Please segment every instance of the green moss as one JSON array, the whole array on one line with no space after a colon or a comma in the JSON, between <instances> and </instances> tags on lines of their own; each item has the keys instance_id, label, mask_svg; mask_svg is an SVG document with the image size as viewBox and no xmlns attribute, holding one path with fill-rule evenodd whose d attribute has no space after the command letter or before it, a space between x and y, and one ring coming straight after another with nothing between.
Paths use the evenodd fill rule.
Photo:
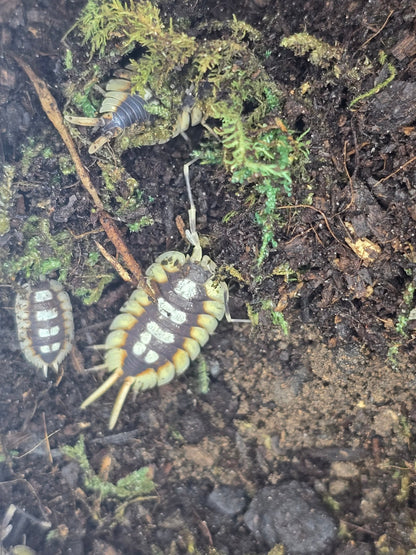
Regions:
<instances>
[{"instance_id":1,"label":"green moss","mask_svg":"<svg viewBox=\"0 0 416 555\"><path fill-rule=\"evenodd\" d=\"M416 288L416 287L413 282L409 282L405 288L404 292L403 293L403 299L406 306L410 308L413 306L414 302L414 295Z\"/></svg>"},{"instance_id":2,"label":"green moss","mask_svg":"<svg viewBox=\"0 0 416 555\"><path fill-rule=\"evenodd\" d=\"M283 47L291 49L297 56L303 56L308 55L308 59L312 64L320 67L327 68L341 59L343 51L341 47L333 46L313 36L306 32L302 32L283 38L280 44Z\"/></svg>"},{"instance_id":3,"label":"green moss","mask_svg":"<svg viewBox=\"0 0 416 555\"><path fill-rule=\"evenodd\" d=\"M22 272L26 278L38 279L43 276L53 271L59 271L61 278L64 282L70 267L72 255L72 237L68 232L64 231L55 234L51 234L48 219L35 216L30 216L22 227L23 241L23 251L19 254L12 254L4 252L0 254L0 258L5 257L2 261L2 267L3 277L14 278L18 272Z\"/></svg>"},{"instance_id":4,"label":"green moss","mask_svg":"<svg viewBox=\"0 0 416 555\"><path fill-rule=\"evenodd\" d=\"M77 30L90 48L90 55L125 55L139 44L146 50L139 60L132 62L132 90L142 95L150 88L158 103L149 103L147 109L158 117L154 125L132 125L111 144L117 154L128 148L165 142L170 139L186 102L188 110L200 111L204 119L213 118L219 123L215 131L221 142L211 140L196 153L207 163L221 164L231 175L231 180L254 194L256 203L255 220L261 231L261 241L257 263L262 264L270 249L276 246L275 231L280 222L280 216L275 212L278 201L291 193L291 167L294 161L305 157L306 150L303 143L293 139L285 126L277 116L280 102L280 93L272 79L268 76L254 52L252 43L261 39L261 34L250 25L235 18L227 22L210 22L208 32L222 36L209 40L188 35L183 29L177 30L171 21L163 22L158 7L146 0L124 3L119 0L89 0L78 21ZM312 39L308 43L314 59L337 59L339 50ZM131 207L118 199L124 219ZM116 181L104 175L108 192Z\"/></svg>"},{"instance_id":5,"label":"green moss","mask_svg":"<svg viewBox=\"0 0 416 555\"><path fill-rule=\"evenodd\" d=\"M290 330L289 325L285 319L283 313L275 310L275 304L271 301L267 300L263 301L261 305L262 309L268 311L272 320L273 325L280 327L285 335L289 335Z\"/></svg>"},{"instance_id":6,"label":"green moss","mask_svg":"<svg viewBox=\"0 0 416 555\"><path fill-rule=\"evenodd\" d=\"M89 306L97 302L100 298L106 285L112 282L115 277L115 272L98 250L90 234L85 237L79 240L81 243L76 245L76 250L85 253L84 261L81 267L73 268L72 292L76 296L80 298L85 305Z\"/></svg>"},{"instance_id":7,"label":"green moss","mask_svg":"<svg viewBox=\"0 0 416 555\"><path fill-rule=\"evenodd\" d=\"M128 225L129 230L130 232L134 232L136 233L140 231L144 228L154 224L154 220L152 218L145 216L144 216L138 221Z\"/></svg>"},{"instance_id":8,"label":"green moss","mask_svg":"<svg viewBox=\"0 0 416 555\"><path fill-rule=\"evenodd\" d=\"M70 156L66 155L62 156L60 156L58 160L59 162L59 168L62 175L67 175L76 174L75 166Z\"/></svg>"},{"instance_id":9,"label":"green moss","mask_svg":"<svg viewBox=\"0 0 416 555\"><path fill-rule=\"evenodd\" d=\"M65 51L64 65L65 71L68 71L72 69L73 67L73 57L72 52L71 50L67 48Z\"/></svg>"},{"instance_id":10,"label":"green moss","mask_svg":"<svg viewBox=\"0 0 416 555\"><path fill-rule=\"evenodd\" d=\"M93 273L91 277L91 285L79 287L74 290L74 295L80 297L82 301L85 305L89 306L96 303L100 298L106 285L108 285L114 278L114 274L109 274L100 276ZM85 275L83 280L87 281Z\"/></svg>"},{"instance_id":11,"label":"green moss","mask_svg":"<svg viewBox=\"0 0 416 555\"><path fill-rule=\"evenodd\" d=\"M86 42L90 44L91 54L97 52L103 56L108 42L113 39L117 39L117 46L123 55L133 49L137 43L149 49L148 61L143 67L149 69L145 73L144 78L147 82L148 77L152 72L149 60L160 61L156 68L165 64L165 60L169 59L169 65L173 68L175 64L183 65L195 47L195 39L183 33L179 33L174 30L171 22L166 27L161 20L159 9L149 1L144 1L125 3L118 0L101 1L97 0L89 0L82 12L78 23L78 27Z\"/></svg>"},{"instance_id":12,"label":"green moss","mask_svg":"<svg viewBox=\"0 0 416 555\"><path fill-rule=\"evenodd\" d=\"M0 236L5 235L10 229L9 212L13 201L14 191L13 183L15 172L15 167L6 164L4 165L1 173L0 190Z\"/></svg>"},{"instance_id":13,"label":"green moss","mask_svg":"<svg viewBox=\"0 0 416 555\"><path fill-rule=\"evenodd\" d=\"M42 157L45 159L51 159L54 155L54 153L51 147L45 147L42 152Z\"/></svg>"},{"instance_id":14,"label":"green moss","mask_svg":"<svg viewBox=\"0 0 416 555\"><path fill-rule=\"evenodd\" d=\"M20 164L20 168L21 172L24 177L28 174L31 167L34 159L38 157L44 147L44 145L39 141L35 141L34 137L29 137L26 142L26 143L22 148L22 158Z\"/></svg>"},{"instance_id":15,"label":"green moss","mask_svg":"<svg viewBox=\"0 0 416 555\"><path fill-rule=\"evenodd\" d=\"M198 357L196 364L197 376L197 389L199 394L206 394L209 392L210 382L208 366L206 359L201 353Z\"/></svg>"},{"instance_id":16,"label":"green moss","mask_svg":"<svg viewBox=\"0 0 416 555\"><path fill-rule=\"evenodd\" d=\"M379 92L383 89L395 78L397 74L397 70L391 63L387 63L387 67L389 74L387 78L383 82L379 83L369 90L361 94L352 100L349 105L349 108L352 108L356 104L373 96Z\"/></svg>"},{"instance_id":17,"label":"green moss","mask_svg":"<svg viewBox=\"0 0 416 555\"><path fill-rule=\"evenodd\" d=\"M77 461L83 471L84 483L85 487L89 490L99 494L102 499L107 498L111 498L123 500L146 494L155 490L155 485L150 476L151 474L149 468L143 467L118 480L115 484L101 479L92 469L85 451L85 445L83 436L81 435L78 441L73 447L67 445L60 447L63 454Z\"/></svg>"},{"instance_id":18,"label":"green moss","mask_svg":"<svg viewBox=\"0 0 416 555\"><path fill-rule=\"evenodd\" d=\"M391 345L388 350L387 356L387 360L391 367L394 369L398 367L398 361L399 349L401 345L396 343Z\"/></svg>"},{"instance_id":19,"label":"green moss","mask_svg":"<svg viewBox=\"0 0 416 555\"><path fill-rule=\"evenodd\" d=\"M153 220L146 206L143 192L138 181L131 176L122 166L116 166L111 162L100 160L98 164L101 170L104 186L101 191L101 198L106 208L115 216L122 221L127 223L131 231L138 231L149 225L153 225ZM147 197L147 203L152 201Z\"/></svg>"}]
</instances>

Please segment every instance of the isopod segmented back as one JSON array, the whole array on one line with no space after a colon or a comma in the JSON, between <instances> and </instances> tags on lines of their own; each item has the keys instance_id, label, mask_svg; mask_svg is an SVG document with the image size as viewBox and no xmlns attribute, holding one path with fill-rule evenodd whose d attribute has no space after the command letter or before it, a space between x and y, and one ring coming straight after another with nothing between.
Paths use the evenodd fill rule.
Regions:
<instances>
[{"instance_id":1,"label":"isopod segmented back","mask_svg":"<svg viewBox=\"0 0 416 555\"><path fill-rule=\"evenodd\" d=\"M146 272L149 287L158 292L152 300L140 286L134 291L112 323L104 347L106 351L104 367L113 374L83 402L82 409L94 401L113 385L120 377L124 376L124 381L115 402L110 419L109 428L113 429L130 388L137 392L170 382L175 376L183 373L197 356L223 317L226 309L227 286L222 282L214 284L214 276L215 265L207 255L201 259L199 244L191 256L175 251L166 252L159 256Z\"/></svg>"},{"instance_id":2,"label":"isopod segmented back","mask_svg":"<svg viewBox=\"0 0 416 555\"><path fill-rule=\"evenodd\" d=\"M16 296L15 311L18 337L22 351L27 360L35 366L42 369L46 378L49 365L57 372L59 365L71 350L74 336L74 327L71 302L68 295L61 284L54 280L44 280L34 285L26 284Z\"/></svg>"},{"instance_id":3,"label":"isopod segmented back","mask_svg":"<svg viewBox=\"0 0 416 555\"><path fill-rule=\"evenodd\" d=\"M147 291L154 291L151 297L141 285L135 290L114 319L104 345L95 346L105 350L104 363L94 369L104 369L111 373L104 383L98 388L82 403L81 408L85 408L100 397L124 376L124 380L114 403L109 422L109 430L114 428L130 388L137 392L170 382L174 376L182 374L197 356L224 316L231 322L248 322L244 320L231 319L228 308L228 288L226 283L215 276L216 264L209 256L203 255L199 236L196 229L196 209L193 201L189 177L189 167L195 160L184 165L184 174L190 207L188 211L189 227L185 234L193 249L190 255L175 251L169 251L160 255L146 271Z\"/></svg>"}]
</instances>

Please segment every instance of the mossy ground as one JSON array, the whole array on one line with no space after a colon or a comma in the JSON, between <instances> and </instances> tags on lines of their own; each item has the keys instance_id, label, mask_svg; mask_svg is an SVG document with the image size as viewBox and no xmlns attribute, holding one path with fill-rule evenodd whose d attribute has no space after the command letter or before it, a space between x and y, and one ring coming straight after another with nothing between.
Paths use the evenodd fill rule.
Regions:
<instances>
[{"instance_id":1,"label":"mossy ground","mask_svg":"<svg viewBox=\"0 0 416 555\"><path fill-rule=\"evenodd\" d=\"M352 549L372 553L406 553L414 547L414 436L415 431L414 372L414 321L411 317L415 257L413 168L415 120L403 94L381 91L349 108L350 102L390 77L389 64L394 64L398 82L415 82L414 52L404 39L413 34L414 12L411 2L358 2L339 9L339 2L193 2L160 2L162 17L185 23L199 38L212 20L231 21L233 14L260 30L265 38L253 49L282 94L278 115L296 138L308 130L310 163L292 174L292 196L273 205L270 224L276 244L270 243L261 266L256 265L262 244L254 191L234 182L222 167L194 165L191 170L199 227L207 251L231 280L231 313L243 318L247 301L260 326L222 324L205 351L206 366L214 375L208 393L200 394L197 368L162 389L128 399L114 436L105 430L114 393L81 414L79 404L102 379L78 369L101 361L89 346L103 341L109 324L131 289L116 280L91 307L74 298L77 349L65 364L63 379L52 376L45 383L22 359L13 327L13 281L5 279L0 290L3 370L0 403L4 462L0 463L0 514L9 500L36 516L49 519L57 532L49 544L34 531L27 541L41 553L65 553L71 548L99 554L110 544L124 553L183 553L194 545L205 554L212 546L240 553L267 553L267 547L256 543L239 519L225 519L205 507L206 496L217 483L243 486L250 497L261 486L294 477L312 484L331 506L340 522L339 554ZM93 239L105 240L103 235L83 235L97 228L94 213L75 176L61 171L66 152L41 111L29 84L11 61L2 61L7 72L16 72L18 86L1 97L3 159L16 168L17 186L9 219L11 231L0 247L20 256L27 245L22 227L33 216L49 223L49 236L61 239L68 232L75 252L65 281L70 292L94 293L90 278L101 288L112 271L97 257ZM125 150L119 158L141 193L132 196L132 182L120 175L112 192L107 186L114 173L114 157L96 163L79 143L84 160L110 211L115 214L133 255L146 267L164 250L186 248L173 221L178 214L187 222L187 201L181 171L206 135L200 126L189 132L190 145L180 137L167 144ZM96 82L107 79L123 54L88 61L90 51L69 35L58 58L59 40L75 17L73 3L57 2L52 12L34 2L15 3L27 13L28 25L15 32L14 22L4 26L11 36L8 47L23 54L49 84L64 108L64 86L97 63ZM138 502L127 506L121 522L112 520L118 502L106 499L100 506L101 521L96 520L85 493L82 472L58 450L59 446L76 443L83 432L89 461L97 475L104 460L111 457L110 484L142 467L152 466L159 499ZM317 65L279 45L281 38L305 30L341 51L341 57ZM30 451L45 435L43 412L54 462L43 448ZM282 311L291 334L272 323ZM129 227L144 217L149 225L136 232ZM65 69L65 48L72 50L72 69ZM46 254L55 252L51 241L43 241ZM27 135L42 143L35 153ZM397 104L403 107L395 117L383 117L384 111L392 115ZM86 145L90 130L82 134ZM209 38L219 38L215 28Z\"/></svg>"}]
</instances>

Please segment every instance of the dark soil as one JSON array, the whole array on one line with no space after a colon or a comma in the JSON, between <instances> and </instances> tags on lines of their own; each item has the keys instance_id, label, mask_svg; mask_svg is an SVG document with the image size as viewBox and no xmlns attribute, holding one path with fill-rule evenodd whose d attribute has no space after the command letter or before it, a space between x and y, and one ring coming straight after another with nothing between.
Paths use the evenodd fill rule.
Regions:
<instances>
[{"instance_id":1,"label":"dark soil","mask_svg":"<svg viewBox=\"0 0 416 555\"><path fill-rule=\"evenodd\" d=\"M209 236L208 251L218 265L235 266L245 282L230 285L232 315L244 317L246 302L261 313L259 326L222 323L203 353L212 376L208 394L199 394L195 364L182 379L127 400L114 433L107 432L107 422L114 398L114 390L83 412L78 408L84 398L102 382L102 376L81 371L100 360L88 346L103 342L109 324L131 289L116 279L95 306L87 307L73 297L77 347L64 363L64 374L44 380L21 356L14 326L14 283L2 283L0 318L2 358L0 484L0 516L11 503L38 519L49 522L54 534L49 540L39 521L30 519L11 542L26 543L39 553L164 553L208 552L211 547L228 554L268 553L267 545L254 539L240 515L225 518L207 505L208 494L219 484L243 488L249 500L260 488L289 480L304 481L318 492L339 524L338 554L411 553L416 547L414 478L416 418L414 362L414 320L408 320L415 281L416 161L416 10L412 1L254 0L174 2L162 1L162 14L190 18L192 30L202 22L235 16L255 26L265 35L259 54L268 52L264 66L283 92L282 119L296 135L308 130L310 162L295 182L290 202L296 209L281 208L283 225L276 226L277 247L271 251L260 271L254 266L260 235L243 197L237 196L228 176L220 170L194 164L191 170L200 233ZM69 79L62 65L66 46L60 40L75 20L85 0L0 0L0 161L20 167L28 136L49 144L55 156L37 160L23 180L11 215L11 230L0 246L18 241L22 221L32 214L49 215L53 234L68 228L78 236L94 228L90 202L72 173L63 177L59 190L52 182L65 148L43 112L32 86L8 53L18 54L47 82L62 109L66 101L62 90ZM204 133L200 126L189 131L190 145L179 137L165 144L125 152L121 161L148 196L157 199L146 208L155 223L135 234L120 226L133 255L145 268L164 250L185 248L174 223L177 214L187 221L187 199L181 172ZM142 466L152 467L157 496L129 503L119 516L116 500L101 500L86 488L79 466L59 452L61 445L74 444L83 433L88 456L96 472L110 459L109 480L113 482ZM278 45L283 37L303 31L342 48L341 75L316 65ZM388 77L388 66L378 61L382 50L398 73L389 87L349 108L350 102ZM288 337L271 322L270 314L260 307L266 298L282 309L291 329ZM67 285L70 294L79 286L77 269L84 264L87 254L80 245ZM74 53L74 72L89 56L74 34L65 39ZM81 154L97 186L100 178L100 169L83 147ZM355 83L345 70L367 65L372 69ZM286 262L293 271L293 281L273 271ZM225 224L222 219L233 209L237 215ZM311 207L304 200L313 192ZM43 440L49 434L50 451Z\"/></svg>"}]
</instances>

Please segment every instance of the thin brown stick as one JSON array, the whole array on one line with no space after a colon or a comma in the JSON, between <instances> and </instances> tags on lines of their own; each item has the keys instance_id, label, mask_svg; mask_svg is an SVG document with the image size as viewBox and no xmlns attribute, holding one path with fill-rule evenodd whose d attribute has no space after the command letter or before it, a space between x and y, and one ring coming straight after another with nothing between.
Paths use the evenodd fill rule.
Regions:
<instances>
[{"instance_id":1,"label":"thin brown stick","mask_svg":"<svg viewBox=\"0 0 416 555\"><path fill-rule=\"evenodd\" d=\"M407 166L416 160L416 156L414 156L394 171L387 176L381 179L375 183L374 187L378 186L380 184L393 176L398 173L402 170Z\"/></svg>"},{"instance_id":2,"label":"thin brown stick","mask_svg":"<svg viewBox=\"0 0 416 555\"><path fill-rule=\"evenodd\" d=\"M48 437L47 428L45 414L46 413L42 412L42 416L43 422L44 431L45 439L44 439L46 447L48 454L48 458L50 463L53 464L53 459L50 448L49 435Z\"/></svg>"},{"instance_id":3,"label":"thin brown stick","mask_svg":"<svg viewBox=\"0 0 416 555\"><path fill-rule=\"evenodd\" d=\"M380 29L367 39L361 46L361 48L363 48L372 40L384 29L394 12L394 10L391 10Z\"/></svg>"},{"instance_id":4,"label":"thin brown stick","mask_svg":"<svg viewBox=\"0 0 416 555\"><path fill-rule=\"evenodd\" d=\"M118 229L110 215L104 211L100 211L99 216L100 222L108 237L115 247L117 251L123 258L126 265L138 283L146 292L150 296L154 298L155 293L148 285L146 280L144 279L143 274L139 265L129 251L122 238Z\"/></svg>"},{"instance_id":5,"label":"thin brown stick","mask_svg":"<svg viewBox=\"0 0 416 555\"><path fill-rule=\"evenodd\" d=\"M27 64L17 56L11 53L12 57L25 72L32 83L37 93L43 109L63 140L70 154L76 168L77 173L85 190L89 193L98 212L100 222L108 237L115 247L117 251L123 258L130 271L139 284L150 294L149 288L144 278L140 266L131 255L110 215L104 211L104 206L99 196L92 183L88 173L81 160L71 136L66 127L62 115L54 98L49 91L45 82L39 78Z\"/></svg>"},{"instance_id":6,"label":"thin brown stick","mask_svg":"<svg viewBox=\"0 0 416 555\"><path fill-rule=\"evenodd\" d=\"M27 451L22 454L22 455L15 456L12 458L20 459L25 457L36 450L39 446L41 446L43 442L48 441L48 446L49 444L49 438L57 433L62 429L58 429L48 435L46 435L46 439L42 439L31 448ZM49 451L50 453L50 448Z\"/></svg>"},{"instance_id":7,"label":"thin brown stick","mask_svg":"<svg viewBox=\"0 0 416 555\"><path fill-rule=\"evenodd\" d=\"M294 205L286 205L278 206L277 205L276 210L281 209L292 209L305 208L313 210L319 213L323 218L326 226L331 235L337 242L341 243L341 242L334 234L330 226L327 218L325 214L319 209L313 206L309 205L300 204L296 204Z\"/></svg>"},{"instance_id":8,"label":"thin brown stick","mask_svg":"<svg viewBox=\"0 0 416 555\"><path fill-rule=\"evenodd\" d=\"M118 261L97 241L94 241L101 254L113 267L117 271L124 281L132 283L131 277Z\"/></svg>"},{"instance_id":9,"label":"thin brown stick","mask_svg":"<svg viewBox=\"0 0 416 555\"><path fill-rule=\"evenodd\" d=\"M83 164L77 151L74 143L64 123L64 121L55 99L49 91L45 82L38 77L30 67L20 58L14 54L9 53L28 76L36 91L43 109L46 114L58 132L65 144L75 165L77 173L84 187L93 199L94 204L99 211L104 209L102 202L91 181L88 173Z\"/></svg>"}]
</instances>

